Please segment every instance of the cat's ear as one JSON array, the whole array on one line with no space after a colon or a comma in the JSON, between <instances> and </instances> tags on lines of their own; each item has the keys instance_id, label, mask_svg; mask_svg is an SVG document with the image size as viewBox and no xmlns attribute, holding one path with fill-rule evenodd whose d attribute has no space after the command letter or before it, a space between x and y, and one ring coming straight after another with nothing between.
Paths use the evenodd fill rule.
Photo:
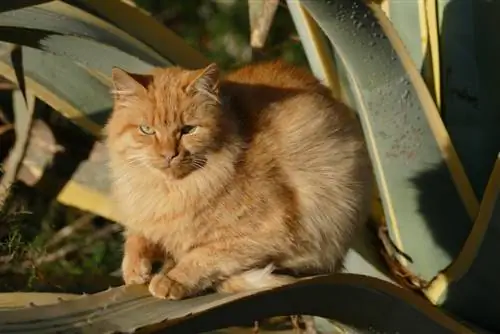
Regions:
<instances>
[{"instance_id":1,"label":"cat's ear","mask_svg":"<svg viewBox=\"0 0 500 334\"><path fill-rule=\"evenodd\" d=\"M132 73L126 71L118 67L113 67L112 72L113 92L115 96L120 97L135 96L145 91L145 89L150 82L151 76Z\"/></svg>"},{"instance_id":2,"label":"cat's ear","mask_svg":"<svg viewBox=\"0 0 500 334\"><path fill-rule=\"evenodd\" d=\"M196 78L190 83L186 89L188 93L199 93L213 99L217 102L219 102L219 71L218 67L214 62L200 71Z\"/></svg>"}]
</instances>

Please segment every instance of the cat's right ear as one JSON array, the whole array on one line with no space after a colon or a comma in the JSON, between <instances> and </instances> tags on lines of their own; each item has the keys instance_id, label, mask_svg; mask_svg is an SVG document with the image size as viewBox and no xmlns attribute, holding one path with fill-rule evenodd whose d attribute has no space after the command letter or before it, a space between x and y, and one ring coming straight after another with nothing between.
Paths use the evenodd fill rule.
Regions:
<instances>
[{"instance_id":1,"label":"cat's right ear","mask_svg":"<svg viewBox=\"0 0 500 334\"><path fill-rule=\"evenodd\" d=\"M118 67L113 67L111 76L113 85L113 93L117 98L121 98L131 96L136 96L141 93L144 92L150 80L150 76L146 75L137 74L128 72Z\"/></svg>"},{"instance_id":2,"label":"cat's right ear","mask_svg":"<svg viewBox=\"0 0 500 334\"><path fill-rule=\"evenodd\" d=\"M197 75L187 87L186 90L189 93L198 93L203 95L219 103L219 71L218 67L215 63L211 63L211 64L204 68L198 71Z\"/></svg>"}]
</instances>

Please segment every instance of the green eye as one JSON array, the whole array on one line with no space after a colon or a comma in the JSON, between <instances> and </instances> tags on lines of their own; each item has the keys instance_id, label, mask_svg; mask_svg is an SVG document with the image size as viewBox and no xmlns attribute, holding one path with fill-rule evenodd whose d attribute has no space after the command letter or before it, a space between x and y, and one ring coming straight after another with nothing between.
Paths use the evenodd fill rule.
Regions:
<instances>
[{"instance_id":1,"label":"green eye","mask_svg":"<svg viewBox=\"0 0 500 334\"><path fill-rule=\"evenodd\" d=\"M141 125L140 124L139 129L143 134L148 135L153 135L155 132L155 130L151 127L147 125Z\"/></svg>"},{"instance_id":2,"label":"green eye","mask_svg":"<svg viewBox=\"0 0 500 334\"><path fill-rule=\"evenodd\" d=\"M182 135L194 133L193 132L196 130L197 126L186 125L181 128L181 133Z\"/></svg>"}]
</instances>

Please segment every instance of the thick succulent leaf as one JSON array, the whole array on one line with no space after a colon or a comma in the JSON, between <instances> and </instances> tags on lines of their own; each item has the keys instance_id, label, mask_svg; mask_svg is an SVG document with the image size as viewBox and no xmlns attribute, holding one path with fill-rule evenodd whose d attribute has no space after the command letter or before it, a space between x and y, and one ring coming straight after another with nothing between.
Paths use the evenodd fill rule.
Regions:
<instances>
[{"instance_id":1,"label":"thick succulent leaf","mask_svg":"<svg viewBox=\"0 0 500 334\"><path fill-rule=\"evenodd\" d=\"M321 276L303 280L291 285L276 289L228 295L214 294L178 301L167 301L151 297L144 286L130 286L111 289L105 292L66 301L57 304L6 311L0 311L0 328L4 334L26 332L49 333L109 333L156 332L163 330L168 333L198 333L239 324L248 324L254 320L277 315L296 314L314 314L339 320L356 328L359 332L406 333L473 333L468 328L458 323L433 307L419 297L408 291L377 279L358 275L339 274L334 276Z\"/></svg>"},{"instance_id":2,"label":"thick succulent leaf","mask_svg":"<svg viewBox=\"0 0 500 334\"><path fill-rule=\"evenodd\" d=\"M441 49L443 114L443 118L477 196L481 198L494 165L497 153L500 149L500 132L497 127L500 122L500 100L498 92L500 85L500 67L497 62L500 57L500 40L496 38L489 38L500 29L500 3L496 1L460 1L442 0L438 2L439 29Z\"/></svg>"},{"instance_id":3,"label":"thick succulent leaf","mask_svg":"<svg viewBox=\"0 0 500 334\"><path fill-rule=\"evenodd\" d=\"M171 63L143 43L131 37L121 30L108 23L96 19L96 17L62 2L52 2L47 4L19 9L5 12L0 15L1 20L0 26L4 27L17 28L21 31L27 29L40 30L39 40L44 40L43 31L48 35L56 34L87 38L113 47L138 58L142 59L146 62L159 66L169 66ZM6 33L0 35L1 40L10 35ZM88 51L99 54L99 50L93 50L91 47ZM61 46L65 46L65 42L61 42Z\"/></svg>"},{"instance_id":4,"label":"thick succulent leaf","mask_svg":"<svg viewBox=\"0 0 500 334\"><path fill-rule=\"evenodd\" d=\"M342 88L340 85L335 62L335 57L326 38L314 20L310 16L308 12L296 1L288 0L287 5L299 35L311 69L315 76L332 90L334 96L338 98L342 96Z\"/></svg>"},{"instance_id":5,"label":"thick succulent leaf","mask_svg":"<svg viewBox=\"0 0 500 334\"><path fill-rule=\"evenodd\" d=\"M207 66L210 62L201 53L194 49L179 37L156 20L150 17L145 15L138 10L119 1L85 0L63 0L65 2L83 9L97 15L105 21L110 23L122 30L134 38L141 41L155 50L162 56L169 60L172 64L176 64L188 68L199 68Z\"/></svg>"},{"instance_id":6,"label":"thick succulent leaf","mask_svg":"<svg viewBox=\"0 0 500 334\"><path fill-rule=\"evenodd\" d=\"M393 25L405 46L412 60L420 72L426 65L427 49L428 45L428 33L427 20L426 1L413 1L409 2L393 1L388 0L386 3L387 15ZM428 1L433 2L434 0Z\"/></svg>"},{"instance_id":7,"label":"thick succulent leaf","mask_svg":"<svg viewBox=\"0 0 500 334\"><path fill-rule=\"evenodd\" d=\"M390 19L397 30L417 67L421 72L436 101L445 123L477 197L481 198L497 153L500 148L499 133L495 125L500 122L499 103L495 92L500 83L498 67L495 62L500 54L500 42L488 38L490 32L498 30L498 2L477 1L431 0L429 1L386 1Z\"/></svg>"},{"instance_id":8,"label":"thick succulent leaf","mask_svg":"<svg viewBox=\"0 0 500 334\"><path fill-rule=\"evenodd\" d=\"M8 293L2 293L0 300L0 311L3 310L22 309L31 305L35 305L39 306L44 305L50 305L55 304L64 300L73 300L81 296L76 294L58 293L28 292L10 292ZM36 304L32 304L35 300Z\"/></svg>"},{"instance_id":9,"label":"thick succulent leaf","mask_svg":"<svg viewBox=\"0 0 500 334\"><path fill-rule=\"evenodd\" d=\"M497 264L497 258L491 254L498 254L500 249L498 242L500 231L500 154L499 154L484 194L479 213L469 236L463 248L455 261L432 281L428 288L428 294L437 298L434 302L475 323L496 333L500 331L500 324L498 313L500 306L500 288L498 284L498 278L500 274L500 268Z\"/></svg>"},{"instance_id":10,"label":"thick succulent leaf","mask_svg":"<svg viewBox=\"0 0 500 334\"><path fill-rule=\"evenodd\" d=\"M391 237L398 247L412 258L412 263L401 257L400 262L425 281L432 279L438 272L449 265L461 248L470 230L472 218L477 214L477 201L428 90L392 26L379 8L373 6L373 13L362 1L338 0L334 2L325 1L301 2L310 12L330 39L347 69L357 109L361 118L375 170Z\"/></svg>"},{"instance_id":11,"label":"thick succulent leaf","mask_svg":"<svg viewBox=\"0 0 500 334\"><path fill-rule=\"evenodd\" d=\"M4 41L39 49L54 54L64 56L78 63L91 69L107 72L111 69L113 63L116 62L128 68L132 68L138 71L148 71L153 65L120 50L90 39L44 32L39 30L16 28L16 29L0 27L0 37Z\"/></svg>"},{"instance_id":12,"label":"thick succulent leaf","mask_svg":"<svg viewBox=\"0 0 500 334\"><path fill-rule=\"evenodd\" d=\"M498 67L496 63L500 50L500 43L489 38L490 32L498 30L499 3L495 2L475 1L432 0L420 2L387 1L389 16L418 68L422 68L423 75L431 89L441 86L441 99L442 117L476 195L482 200L478 216L474 218L473 228L458 256L449 267L437 276L426 289L427 296L436 303L495 332L500 330L497 313L500 294L495 278L499 273L492 254L497 253L498 226L499 218L495 214L495 194L498 190L498 166L490 175L500 144L498 127L500 116L496 91L500 83Z\"/></svg>"},{"instance_id":13,"label":"thick succulent leaf","mask_svg":"<svg viewBox=\"0 0 500 334\"><path fill-rule=\"evenodd\" d=\"M22 61L27 87L30 91L37 92L37 96L75 122L95 135L99 134L102 122L106 119L111 107L111 99L109 95L109 88L84 68L76 64L66 57L54 55L31 48L23 47ZM0 58L0 70L2 74L13 81L17 81L10 57L6 55Z\"/></svg>"}]
</instances>

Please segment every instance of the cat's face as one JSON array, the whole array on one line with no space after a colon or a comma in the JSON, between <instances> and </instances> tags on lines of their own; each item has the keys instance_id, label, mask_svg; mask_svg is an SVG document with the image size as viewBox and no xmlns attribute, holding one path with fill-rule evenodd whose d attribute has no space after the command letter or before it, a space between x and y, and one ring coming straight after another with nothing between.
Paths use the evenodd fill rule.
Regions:
<instances>
[{"instance_id":1,"label":"cat's face","mask_svg":"<svg viewBox=\"0 0 500 334\"><path fill-rule=\"evenodd\" d=\"M131 167L146 166L160 171L169 177L182 178L199 169L204 168L209 154L219 149L222 131L222 114L218 98L218 72L215 64L199 71L190 71L177 68L157 69L150 75L141 75L131 74L119 69L113 69L113 80L115 88L115 104L113 113L106 128L108 136L107 140L109 149Z\"/></svg>"}]
</instances>

